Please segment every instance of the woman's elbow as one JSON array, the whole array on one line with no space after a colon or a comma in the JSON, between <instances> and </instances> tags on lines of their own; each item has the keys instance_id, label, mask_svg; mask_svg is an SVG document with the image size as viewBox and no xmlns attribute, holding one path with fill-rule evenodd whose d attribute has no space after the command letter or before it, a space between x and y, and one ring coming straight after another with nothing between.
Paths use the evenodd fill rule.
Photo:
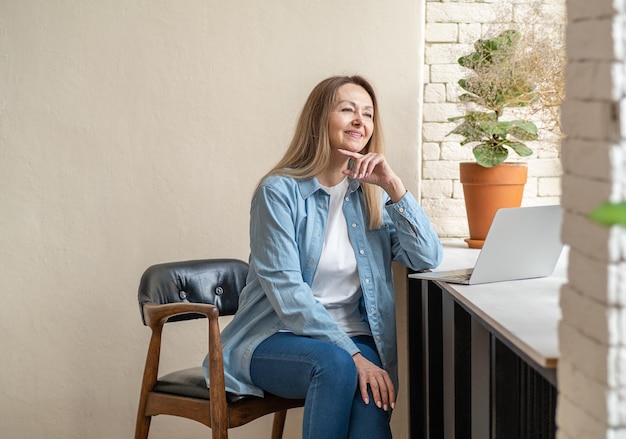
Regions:
<instances>
[{"instance_id":1,"label":"woman's elbow","mask_svg":"<svg viewBox=\"0 0 626 439\"><path fill-rule=\"evenodd\" d=\"M443 248L439 240L433 245L429 252L424 253L421 261L423 266L419 269L432 269L436 268L441 264L443 257Z\"/></svg>"}]
</instances>

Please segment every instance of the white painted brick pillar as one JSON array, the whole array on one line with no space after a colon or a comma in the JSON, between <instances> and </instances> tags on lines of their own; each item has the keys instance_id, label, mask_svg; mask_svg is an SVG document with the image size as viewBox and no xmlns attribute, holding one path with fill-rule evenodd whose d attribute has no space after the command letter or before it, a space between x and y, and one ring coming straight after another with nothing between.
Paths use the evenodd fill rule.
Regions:
<instances>
[{"instance_id":1,"label":"white painted brick pillar","mask_svg":"<svg viewBox=\"0 0 626 439\"><path fill-rule=\"evenodd\" d=\"M559 328L560 357L558 371L559 392L557 410L558 439L626 438L626 268L626 232L622 227L605 228L590 221L587 216L592 209L607 200L622 201L626 200L626 117L625 6L622 0L567 0L568 22L566 37L568 64L566 71L566 101L562 107L562 121L567 138L563 142L562 154L563 176L562 203L566 211L562 233L563 241L570 246L568 282L562 289L560 298L562 317Z\"/></svg>"},{"instance_id":2,"label":"white painted brick pillar","mask_svg":"<svg viewBox=\"0 0 626 439\"><path fill-rule=\"evenodd\" d=\"M457 83L465 72L457 63L458 57L473 51L473 44L478 38L493 37L499 31L523 22L532 22L538 25L553 25L554 17L563 17L564 0L544 0L541 16L530 15L528 4L533 0L483 0L443 1L427 0L425 19L425 80L423 98L422 169L421 203L431 218L441 237L468 237L468 230L462 188L459 182L459 161L474 161L470 148L459 146L459 137L445 135L457 124L448 122L447 118L463 114L463 110L458 101L458 96L462 91ZM524 195L523 205L560 204L560 145L558 140L533 142L534 155L526 160L529 165L529 178Z\"/></svg>"}]
</instances>

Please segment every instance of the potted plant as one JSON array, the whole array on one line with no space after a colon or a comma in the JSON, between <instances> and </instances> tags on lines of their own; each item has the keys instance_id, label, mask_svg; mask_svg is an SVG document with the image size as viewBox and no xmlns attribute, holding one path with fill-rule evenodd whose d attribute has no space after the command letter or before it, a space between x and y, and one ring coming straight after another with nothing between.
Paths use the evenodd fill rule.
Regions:
<instances>
[{"instance_id":1,"label":"potted plant","mask_svg":"<svg viewBox=\"0 0 626 439\"><path fill-rule=\"evenodd\" d=\"M463 186L470 236L466 241L470 247L481 248L494 216L499 207L520 207L527 176L527 164L523 162L505 162L511 151L522 157L530 156L533 152L524 142L538 140L538 127L530 120L504 119L506 108L528 107L535 99L535 84L532 79L532 72L520 65L520 55L524 50L520 45L520 31L506 30L494 38L478 40L474 45L475 51L458 59L458 64L472 71L457 83L465 92L458 97L468 110L464 115L448 119L459 123L449 134L462 135L461 145L471 145L476 162L460 163L460 180Z\"/></svg>"}]
</instances>

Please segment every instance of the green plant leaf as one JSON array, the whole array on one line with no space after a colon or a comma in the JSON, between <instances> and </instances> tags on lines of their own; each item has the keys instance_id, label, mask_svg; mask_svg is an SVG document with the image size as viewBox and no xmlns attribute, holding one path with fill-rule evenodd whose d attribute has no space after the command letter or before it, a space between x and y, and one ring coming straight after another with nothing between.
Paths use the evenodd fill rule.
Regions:
<instances>
[{"instance_id":1,"label":"green plant leaf","mask_svg":"<svg viewBox=\"0 0 626 439\"><path fill-rule=\"evenodd\" d=\"M508 122L499 122L495 120L481 121L481 125L484 130L489 133L493 136L502 137L506 137L509 129L510 123Z\"/></svg>"},{"instance_id":2,"label":"green plant leaf","mask_svg":"<svg viewBox=\"0 0 626 439\"><path fill-rule=\"evenodd\" d=\"M491 136L490 132L485 130L483 126L483 123L495 120L495 116L493 113L481 112L468 112L466 115L449 118L448 121L455 121L462 120L462 122L446 135L455 134L462 135L465 139L460 143L463 145L473 142L478 142L489 141Z\"/></svg>"},{"instance_id":3,"label":"green plant leaf","mask_svg":"<svg viewBox=\"0 0 626 439\"><path fill-rule=\"evenodd\" d=\"M626 227L626 202L617 203L605 202L591 211L590 215L589 215L592 220L602 225L607 226L620 225L618 226Z\"/></svg>"},{"instance_id":4,"label":"green plant leaf","mask_svg":"<svg viewBox=\"0 0 626 439\"><path fill-rule=\"evenodd\" d=\"M523 143L506 140L502 143L504 144L508 147L512 149L515 153L522 157L526 157L532 155L533 151L526 145Z\"/></svg>"},{"instance_id":5,"label":"green plant leaf","mask_svg":"<svg viewBox=\"0 0 626 439\"><path fill-rule=\"evenodd\" d=\"M492 64L499 62L510 57L511 52L520 38L520 33L515 30L507 30L492 39L480 39L475 42L474 46L475 52L469 54L461 57L457 61L461 66L475 70L487 67Z\"/></svg>"},{"instance_id":6,"label":"green plant leaf","mask_svg":"<svg viewBox=\"0 0 626 439\"><path fill-rule=\"evenodd\" d=\"M485 103L484 103L482 98L481 97L471 93L464 93L459 96L460 101L465 103L472 102L480 106L485 107Z\"/></svg>"},{"instance_id":7,"label":"green plant leaf","mask_svg":"<svg viewBox=\"0 0 626 439\"><path fill-rule=\"evenodd\" d=\"M490 61L487 59L483 59L483 56L479 52L474 52L468 55L460 57L457 61L459 65L470 69L474 69L479 66L487 63Z\"/></svg>"},{"instance_id":8,"label":"green plant leaf","mask_svg":"<svg viewBox=\"0 0 626 439\"><path fill-rule=\"evenodd\" d=\"M454 134L462 135L465 139L461 142L461 146L471 142L481 141L485 139L486 135L484 131L480 127L478 124L470 120L465 120L449 133L447 135Z\"/></svg>"},{"instance_id":9,"label":"green plant leaf","mask_svg":"<svg viewBox=\"0 0 626 439\"><path fill-rule=\"evenodd\" d=\"M458 82L459 86L463 89L467 91L467 81L464 79L460 79Z\"/></svg>"},{"instance_id":10,"label":"green plant leaf","mask_svg":"<svg viewBox=\"0 0 626 439\"><path fill-rule=\"evenodd\" d=\"M529 121L516 120L511 122L511 125L509 130L509 134L520 140L525 141L533 141L538 139L538 131L537 127L534 123Z\"/></svg>"},{"instance_id":11,"label":"green plant leaf","mask_svg":"<svg viewBox=\"0 0 626 439\"><path fill-rule=\"evenodd\" d=\"M481 143L473 148L473 153L477 163L484 167L490 168L504 162L508 156L508 150L501 145L495 146L489 143Z\"/></svg>"}]
</instances>

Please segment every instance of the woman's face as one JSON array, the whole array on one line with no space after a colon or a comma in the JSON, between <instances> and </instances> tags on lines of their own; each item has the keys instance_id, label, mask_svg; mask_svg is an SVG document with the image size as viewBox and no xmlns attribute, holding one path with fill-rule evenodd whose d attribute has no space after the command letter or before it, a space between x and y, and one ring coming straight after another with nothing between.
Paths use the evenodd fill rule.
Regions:
<instances>
[{"instance_id":1,"label":"woman's face","mask_svg":"<svg viewBox=\"0 0 626 439\"><path fill-rule=\"evenodd\" d=\"M364 88L355 84L344 84L337 90L335 102L329 117L328 130L330 145L333 150L340 149L345 149L354 152L359 152L365 147L373 132L374 122L374 108L372 100L370 96Z\"/></svg>"}]
</instances>

